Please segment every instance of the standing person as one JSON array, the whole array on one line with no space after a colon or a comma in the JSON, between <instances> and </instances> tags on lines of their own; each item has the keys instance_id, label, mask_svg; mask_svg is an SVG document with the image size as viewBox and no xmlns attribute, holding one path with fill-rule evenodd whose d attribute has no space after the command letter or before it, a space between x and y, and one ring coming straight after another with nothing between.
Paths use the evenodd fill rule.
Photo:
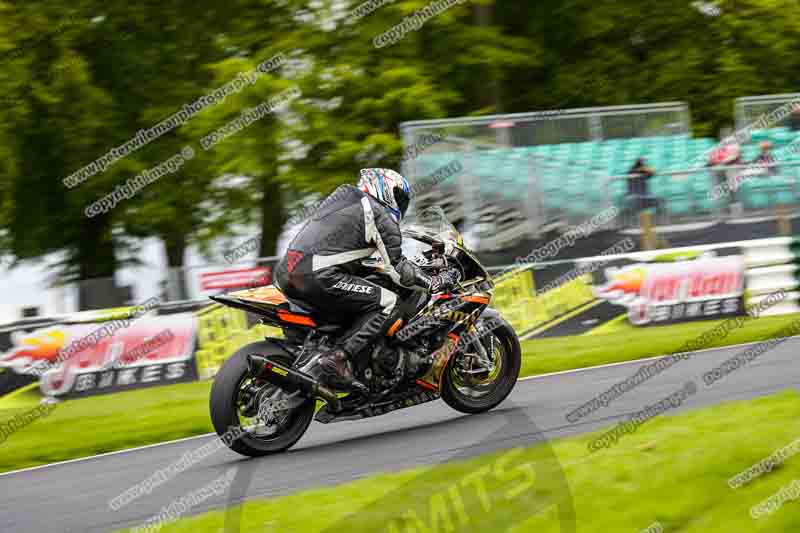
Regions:
<instances>
[{"instance_id":1,"label":"standing person","mask_svg":"<svg viewBox=\"0 0 800 533\"><path fill-rule=\"evenodd\" d=\"M792 131L800 131L800 104L795 103L789 119L789 129Z\"/></svg>"},{"instance_id":2,"label":"standing person","mask_svg":"<svg viewBox=\"0 0 800 533\"><path fill-rule=\"evenodd\" d=\"M777 167L767 165L774 165L777 161L771 151L772 146L769 141L763 141L759 144L760 154L750 163L758 166L759 170L763 169L765 172L759 172L759 175L773 175L777 174Z\"/></svg>"},{"instance_id":3,"label":"standing person","mask_svg":"<svg viewBox=\"0 0 800 533\"><path fill-rule=\"evenodd\" d=\"M741 171L738 169L732 169L718 168L721 167L742 164L741 151L738 143L734 141L723 144L711 152L707 166L711 168L717 188L727 192L726 196L730 205L737 201L736 195L736 191Z\"/></svg>"},{"instance_id":4,"label":"standing person","mask_svg":"<svg viewBox=\"0 0 800 533\"><path fill-rule=\"evenodd\" d=\"M655 170L648 166L644 158L640 156L629 170L627 176L627 186L628 202L634 213L650 207L658 207L655 197L650 194L649 189L648 182L655 174Z\"/></svg>"}]
</instances>

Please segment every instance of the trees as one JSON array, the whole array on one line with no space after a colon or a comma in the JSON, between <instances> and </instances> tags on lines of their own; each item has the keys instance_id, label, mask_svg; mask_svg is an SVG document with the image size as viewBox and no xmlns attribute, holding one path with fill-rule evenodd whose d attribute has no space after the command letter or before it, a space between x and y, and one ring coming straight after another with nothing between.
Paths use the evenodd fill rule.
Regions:
<instances>
[{"instance_id":1,"label":"trees","mask_svg":"<svg viewBox=\"0 0 800 533\"><path fill-rule=\"evenodd\" d=\"M544 0L537 2L501 2L482 0L461 3L407 24L396 43L375 39L432 7L430 0L395 0L357 17L351 12L363 1L241 0L168 0L155 6L91 1L33 0L0 7L0 250L25 260L61 251L65 279L110 278L121 264L138 259L128 237L158 236L164 243L168 266L179 268L189 245L204 247L239 223L261 226L260 255L272 255L293 201L355 179L359 167L398 165L402 149L397 125L408 120L492 113L677 100L690 102L697 134L712 135L732 119L732 97L795 90L798 60L792 46L800 35L798 4L768 0L721 0L712 6L696 2L652 0ZM286 64L261 76L258 82L193 116L191 120L71 188L61 180L192 102L279 53ZM176 154L185 146L192 146L197 156L179 170L142 189L110 211L88 218L84 208L132 177ZM293 86L303 93L286 110L270 113L207 151L198 141L251 108Z\"/></svg>"},{"instance_id":2,"label":"trees","mask_svg":"<svg viewBox=\"0 0 800 533\"><path fill-rule=\"evenodd\" d=\"M108 92L93 82L93 66L80 51L81 45L92 32L95 24L81 6L69 7L63 4L35 1L7 8L8 32L20 37L12 46L5 66L13 72L12 79L4 79L3 92L14 103L3 110L3 122L10 133L3 148L10 152L10 163L2 168L3 216L8 232L7 249L19 259L30 259L55 251L65 251L65 275L85 279L112 275L118 264L110 215L102 214L90 222L83 213L84 206L96 191L103 190L126 167L122 165L68 195L60 181L73 170L94 159L108 140L119 136L116 132L123 118L114 108ZM114 46L117 37L108 40L105 46ZM51 21L58 21L55 31Z\"/></svg>"},{"instance_id":3,"label":"trees","mask_svg":"<svg viewBox=\"0 0 800 533\"><path fill-rule=\"evenodd\" d=\"M66 251L62 273L65 279L113 278L116 268L127 259L121 235L158 235L164 240L170 266L182 265L184 249L204 220L200 206L211 177L190 165L178 175L148 187L137 194L137 202L123 202L110 211L88 218L84 208L139 172L162 161L179 149L187 140L180 130L172 131L72 188L65 187L61 180L134 136L142 128L149 128L200 94L213 78L205 66L224 55L214 44L214 29L221 30L216 3L175 1L149 7L132 7L85 2L74 7L68 2L30 2L9 9L12 28L35 40L35 45L23 41L11 49L16 75L2 84L5 95L14 95L16 105L4 111L4 121L14 133L3 147L13 153L3 169L3 217L8 229L7 249L20 259L32 259L51 252ZM104 290L97 288L81 295L81 307L97 307L120 303L112 282ZM187 20L185 13L198 8L202 14ZM58 31L51 31L52 21L59 21Z\"/></svg>"}]
</instances>

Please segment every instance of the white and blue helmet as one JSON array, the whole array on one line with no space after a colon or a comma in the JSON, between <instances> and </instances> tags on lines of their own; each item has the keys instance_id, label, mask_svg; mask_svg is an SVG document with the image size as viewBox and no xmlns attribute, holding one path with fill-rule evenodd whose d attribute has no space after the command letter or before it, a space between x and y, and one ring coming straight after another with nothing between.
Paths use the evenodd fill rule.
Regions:
<instances>
[{"instance_id":1,"label":"white and blue helmet","mask_svg":"<svg viewBox=\"0 0 800 533\"><path fill-rule=\"evenodd\" d=\"M410 203L411 193L408 181L401 175L393 170L380 168L369 168L360 170L360 178L357 187L372 196L382 204L387 207L398 222L402 219Z\"/></svg>"}]
</instances>

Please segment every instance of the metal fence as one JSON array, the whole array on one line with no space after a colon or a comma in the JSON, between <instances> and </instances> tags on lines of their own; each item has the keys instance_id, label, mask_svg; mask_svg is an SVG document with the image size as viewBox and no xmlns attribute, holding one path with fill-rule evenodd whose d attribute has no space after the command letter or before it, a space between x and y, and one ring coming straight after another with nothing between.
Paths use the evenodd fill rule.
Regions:
<instances>
[{"instance_id":1,"label":"metal fence","mask_svg":"<svg viewBox=\"0 0 800 533\"><path fill-rule=\"evenodd\" d=\"M750 132L754 129L784 128L789 126L791 111L796 105L800 105L800 93L780 94L743 97L735 99L735 115L737 131L745 131Z\"/></svg>"},{"instance_id":2,"label":"metal fence","mask_svg":"<svg viewBox=\"0 0 800 533\"><path fill-rule=\"evenodd\" d=\"M526 113L405 122L399 127L406 146L414 146L422 135L433 134L464 139L481 144L493 144L499 146L529 146L663 135L689 134L691 130L691 119L688 105L683 102L669 102L665 103L543 111Z\"/></svg>"},{"instance_id":3,"label":"metal fence","mask_svg":"<svg viewBox=\"0 0 800 533\"><path fill-rule=\"evenodd\" d=\"M600 211L614 206L621 210L613 229L637 229L640 210L652 210L657 226L708 225L737 218L790 216L800 204L800 158L794 149L800 138L782 130L767 132L782 153L771 165L705 166L711 154L719 146L714 139L698 139L689 137L689 111L683 103L657 105L567 111L549 115L538 113L404 123L401 129L407 147L423 147L404 163L404 172L425 191L417 200L422 205L438 203L472 240L475 250L486 252L511 248L520 241L538 239L553 227L581 224ZM737 113L747 125L781 116L774 110L789 109L800 94L738 99ZM633 160L645 156L657 173L648 183L650 198L646 201L629 194L628 173ZM455 180L432 180L439 166L456 159L463 168ZM743 146L742 157L749 161L757 155L758 147L753 143ZM436 142L422 142L426 137Z\"/></svg>"},{"instance_id":4,"label":"metal fence","mask_svg":"<svg viewBox=\"0 0 800 533\"><path fill-rule=\"evenodd\" d=\"M419 192L415 203L422 205L438 203L465 234L465 238L479 251L489 252L509 247L525 238L535 239L554 224L573 224L582 222L588 213L610 205L611 199L603 196L603 181L608 171L594 164L591 152L582 158L555 150L551 153L544 153L533 148L596 144L600 141L661 136L690 135L690 115L688 105L680 101L657 104L587 108L492 116L406 122L400 126L406 148L412 156L403 161L403 170ZM436 180L437 170L454 160L463 168L454 179Z\"/></svg>"}]
</instances>

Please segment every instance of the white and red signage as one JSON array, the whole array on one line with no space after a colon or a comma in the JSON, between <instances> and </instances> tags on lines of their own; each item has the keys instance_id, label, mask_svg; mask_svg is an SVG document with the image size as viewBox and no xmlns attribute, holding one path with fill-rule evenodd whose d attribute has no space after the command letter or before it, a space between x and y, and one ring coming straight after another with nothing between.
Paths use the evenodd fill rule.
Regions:
<instances>
[{"instance_id":1,"label":"white and red signage","mask_svg":"<svg viewBox=\"0 0 800 533\"><path fill-rule=\"evenodd\" d=\"M200 286L203 291L219 289L232 289L253 287L263 285L269 285L272 281L272 266L265 266L263 267L258 267L224 270L224 271L204 273L200 275Z\"/></svg>"},{"instance_id":2,"label":"white and red signage","mask_svg":"<svg viewBox=\"0 0 800 533\"><path fill-rule=\"evenodd\" d=\"M690 260L671 262L637 263L606 269L604 282L594 287L595 296L611 303L627 307L630 322L637 325L676 322L688 320L717 318L741 313L743 304L745 263L741 255L723 257L703 256Z\"/></svg>"},{"instance_id":3,"label":"white and red signage","mask_svg":"<svg viewBox=\"0 0 800 533\"><path fill-rule=\"evenodd\" d=\"M194 359L196 336L195 317L190 313L177 313L171 315L145 316L132 321L128 326L115 330L112 335L95 338L91 334L103 326L103 322L72 325L55 325L31 331L16 331L11 334L11 347L0 355L0 365L17 373L40 376L40 388L45 395L71 396L123 390L143 386L193 380L197 377ZM61 350L82 339L92 339L65 359Z\"/></svg>"}]
</instances>

